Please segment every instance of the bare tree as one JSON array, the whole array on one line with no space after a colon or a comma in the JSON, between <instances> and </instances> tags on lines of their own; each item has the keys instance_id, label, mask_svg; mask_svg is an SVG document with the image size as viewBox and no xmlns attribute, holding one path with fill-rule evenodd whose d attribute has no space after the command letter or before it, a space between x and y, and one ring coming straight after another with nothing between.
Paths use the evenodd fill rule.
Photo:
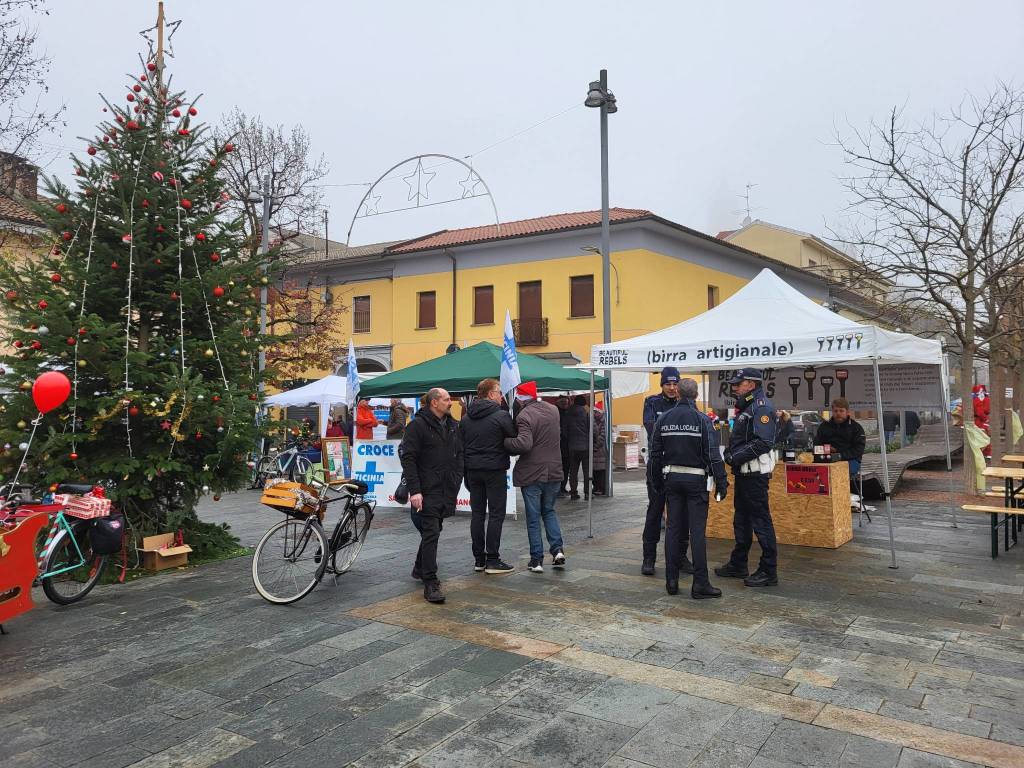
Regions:
<instances>
[{"instance_id":1,"label":"bare tree","mask_svg":"<svg viewBox=\"0 0 1024 768\"><path fill-rule=\"evenodd\" d=\"M264 177L269 173L272 202L270 212L271 227L275 240L283 241L300 232L312 233L317 231L318 218L323 209L323 196L318 182L328 174L328 166L323 154L316 158L312 155L309 136L300 125L287 129L283 125L266 126L259 117L247 115L236 108L226 116L218 132L220 139L235 144L235 151L227 156L225 166L228 188L232 198L230 203L244 212L253 249L258 248L261 204L249 200L252 191L262 194Z\"/></svg>"},{"instance_id":2,"label":"bare tree","mask_svg":"<svg viewBox=\"0 0 1024 768\"><path fill-rule=\"evenodd\" d=\"M1024 288L1024 95L1009 85L1001 85L985 97L971 97L946 115L936 115L925 124L907 128L900 110L894 108L884 122L873 122L868 129L838 140L853 173L845 181L853 211L859 215L844 241L860 250L864 262L898 283L906 310L927 312L940 319L962 348L960 381L965 423L971 423L974 360L989 356L1002 339L1021 332L1020 317L1006 305ZM965 451L965 490L974 491L973 461Z\"/></svg>"},{"instance_id":3,"label":"bare tree","mask_svg":"<svg viewBox=\"0 0 1024 768\"><path fill-rule=\"evenodd\" d=\"M30 155L40 136L64 126L60 121L64 106L51 110L42 106L43 97L48 91L47 78L51 62L50 58L37 50L38 34L25 17L37 12L48 13L40 0L0 0L0 150L19 156Z\"/></svg>"}]
</instances>

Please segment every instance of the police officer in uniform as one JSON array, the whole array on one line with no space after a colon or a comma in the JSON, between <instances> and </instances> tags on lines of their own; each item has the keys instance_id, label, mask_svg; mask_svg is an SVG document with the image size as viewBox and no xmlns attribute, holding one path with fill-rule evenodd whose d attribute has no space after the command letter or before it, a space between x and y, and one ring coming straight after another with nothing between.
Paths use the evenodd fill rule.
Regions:
<instances>
[{"instance_id":1,"label":"police officer in uniform","mask_svg":"<svg viewBox=\"0 0 1024 768\"><path fill-rule=\"evenodd\" d=\"M728 381L737 400L737 412L724 461L732 467L736 486L734 494L734 532L736 543L728 563L714 569L719 577L743 578L747 587L777 586L777 548L775 532L769 508L768 489L776 458L773 448L776 429L775 409L764 393L762 372L755 368L743 368ZM752 543L752 535L756 535L762 551L761 560L756 571L748 576L748 556Z\"/></svg>"},{"instance_id":2,"label":"police officer in uniform","mask_svg":"<svg viewBox=\"0 0 1024 768\"><path fill-rule=\"evenodd\" d=\"M668 506L668 523L666 533L666 589L669 595L678 594L678 577L680 566L680 542L684 531L688 531L693 553L693 581L691 587L691 597L695 599L721 598L721 590L711 586L708 575L705 530L708 516L709 492L713 484L717 500L724 499L729 488L717 433L709 418L698 410L695 402L698 391L697 383L691 379L683 379L679 386L681 399L678 404L660 417L654 427L650 456L652 481L659 493L664 493Z\"/></svg>"},{"instance_id":3,"label":"police officer in uniform","mask_svg":"<svg viewBox=\"0 0 1024 768\"><path fill-rule=\"evenodd\" d=\"M642 533L643 551L642 574L650 576L655 575L655 566L658 544L660 540L662 521L666 501L664 492L657 491L652 480L650 457L648 456L646 480L649 504L647 509L645 525ZM654 426L658 418L679 403L679 371L675 367L667 366L661 372L660 381L662 392L648 397L644 401L642 421L647 434L648 445L650 449ZM680 570L684 573L689 574L693 573L693 566L686 557L688 542L686 538L688 535L684 527L680 533L684 537L680 544L681 557Z\"/></svg>"}]
</instances>

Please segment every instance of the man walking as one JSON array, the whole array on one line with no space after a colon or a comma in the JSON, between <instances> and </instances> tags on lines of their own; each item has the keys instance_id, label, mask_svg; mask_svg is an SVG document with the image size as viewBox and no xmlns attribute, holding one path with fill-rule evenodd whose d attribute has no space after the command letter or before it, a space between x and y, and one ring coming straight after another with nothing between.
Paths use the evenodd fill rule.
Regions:
<instances>
[{"instance_id":1,"label":"man walking","mask_svg":"<svg viewBox=\"0 0 1024 768\"><path fill-rule=\"evenodd\" d=\"M648 504L645 524L642 535L643 547L643 558L641 574L654 576L658 544L660 540L663 516L665 508L665 496L663 492L659 493L655 487L652 478L650 461L648 461L646 477L648 498ZM679 399L679 372L675 367L667 366L660 372L661 393L647 397L644 403L642 421L647 434L648 446L650 448L654 426L658 418L677 404ZM684 538L680 543L681 558L680 563L680 572L687 574L693 573L693 567L686 555L688 544L686 530L680 532Z\"/></svg>"},{"instance_id":2,"label":"man walking","mask_svg":"<svg viewBox=\"0 0 1024 768\"><path fill-rule=\"evenodd\" d=\"M584 498L589 499L590 493L590 423L585 396L577 395L574 399L566 420L566 430L570 456L569 477L570 500L580 500L578 489L579 471L582 467L584 479Z\"/></svg>"},{"instance_id":3,"label":"man walking","mask_svg":"<svg viewBox=\"0 0 1024 768\"><path fill-rule=\"evenodd\" d=\"M517 432L516 437L504 439L505 450L520 457L513 472L513 484L521 489L525 506L531 558L528 568L531 572L542 573L544 555L541 522L544 527L554 568L565 568L566 561L558 518L555 512L555 501L562 478L559 411L556 407L537 398L536 382L527 382L517 386L516 397L521 406L515 421Z\"/></svg>"},{"instance_id":4,"label":"man walking","mask_svg":"<svg viewBox=\"0 0 1024 768\"><path fill-rule=\"evenodd\" d=\"M504 407L499 381L488 377L478 384L476 399L469 405L467 417L462 419L459 426L463 445L465 475L472 510L471 525L472 548L475 561L474 571L495 574L510 573L514 568L500 559L499 553L501 534L506 511L507 495L506 476L510 463L510 455L504 446L504 439L516 436L516 430L510 415Z\"/></svg>"},{"instance_id":5,"label":"man walking","mask_svg":"<svg viewBox=\"0 0 1024 768\"><path fill-rule=\"evenodd\" d=\"M732 467L736 484L734 499L734 532L736 543L728 563L714 569L720 577L743 578L747 587L777 586L777 550L776 537L769 507L768 489L775 462L774 446L776 423L775 409L762 388L763 373L757 368L743 368L728 381L737 400L737 411L724 461ZM762 551L760 562L755 573L748 575L748 556L755 533Z\"/></svg>"},{"instance_id":6,"label":"man walking","mask_svg":"<svg viewBox=\"0 0 1024 768\"><path fill-rule=\"evenodd\" d=\"M710 584L708 573L705 535L708 512L710 484L713 480L717 499L724 499L729 488L717 434L709 418L696 408L697 382L691 379L682 379L679 385L680 399L678 404L659 418L654 427L650 454L653 480L656 489L667 497L668 523L666 533L666 589L669 595L678 594L681 531L688 531L693 553L693 579L690 592L693 599L721 598L721 591Z\"/></svg>"},{"instance_id":7,"label":"man walking","mask_svg":"<svg viewBox=\"0 0 1024 768\"><path fill-rule=\"evenodd\" d=\"M425 599L432 603L443 603L445 599L437 574L437 547L444 519L454 514L457 498L463 475L463 451L457 423L450 415L452 402L449 393L441 388L433 388L426 395L426 405L408 426L400 447L401 464L408 488L413 521L422 536L412 576L423 580Z\"/></svg>"}]
</instances>

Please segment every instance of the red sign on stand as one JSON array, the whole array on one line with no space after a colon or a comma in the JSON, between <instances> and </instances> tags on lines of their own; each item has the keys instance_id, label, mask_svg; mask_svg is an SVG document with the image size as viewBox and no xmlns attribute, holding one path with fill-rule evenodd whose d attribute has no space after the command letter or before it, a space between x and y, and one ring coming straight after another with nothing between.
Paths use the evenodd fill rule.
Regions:
<instances>
[{"instance_id":1,"label":"red sign on stand","mask_svg":"<svg viewBox=\"0 0 1024 768\"><path fill-rule=\"evenodd\" d=\"M786 489L788 494L830 495L829 466L822 464L786 464Z\"/></svg>"}]
</instances>

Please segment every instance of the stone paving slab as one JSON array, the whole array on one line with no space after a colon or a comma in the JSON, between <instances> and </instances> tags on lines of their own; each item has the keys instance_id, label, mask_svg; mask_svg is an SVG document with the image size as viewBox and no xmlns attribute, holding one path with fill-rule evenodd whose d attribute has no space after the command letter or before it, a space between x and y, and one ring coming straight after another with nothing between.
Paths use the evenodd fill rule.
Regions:
<instances>
[{"instance_id":1,"label":"stone paving slab","mask_svg":"<svg viewBox=\"0 0 1024 768\"><path fill-rule=\"evenodd\" d=\"M662 582L638 574L639 534L645 503L643 484L623 483L616 499L595 502L594 539L589 540L583 504L559 505L570 568L540 575L525 572L526 540L523 521L508 520L502 554L520 567L507 577L473 574L466 518L447 521L439 559L449 602L429 607L408 574L417 539L403 511L381 511L354 571L290 607L269 606L252 591L247 558L154 576L122 587L100 587L80 605L56 609L38 595L39 609L11 623L0 644L0 762L13 766L397 766L605 766L613 768L700 766L899 768L1024 765L1024 549L989 559L986 527L968 520L955 529L934 505L897 501L895 527L901 568L890 570L884 519L854 530L855 541L835 551L782 547L779 588L756 592L729 580L722 600L697 602L664 594ZM237 521L243 540L256 538L278 517L242 492L206 509L211 519ZM725 559L729 542L711 541L711 561Z\"/></svg>"}]
</instances>

